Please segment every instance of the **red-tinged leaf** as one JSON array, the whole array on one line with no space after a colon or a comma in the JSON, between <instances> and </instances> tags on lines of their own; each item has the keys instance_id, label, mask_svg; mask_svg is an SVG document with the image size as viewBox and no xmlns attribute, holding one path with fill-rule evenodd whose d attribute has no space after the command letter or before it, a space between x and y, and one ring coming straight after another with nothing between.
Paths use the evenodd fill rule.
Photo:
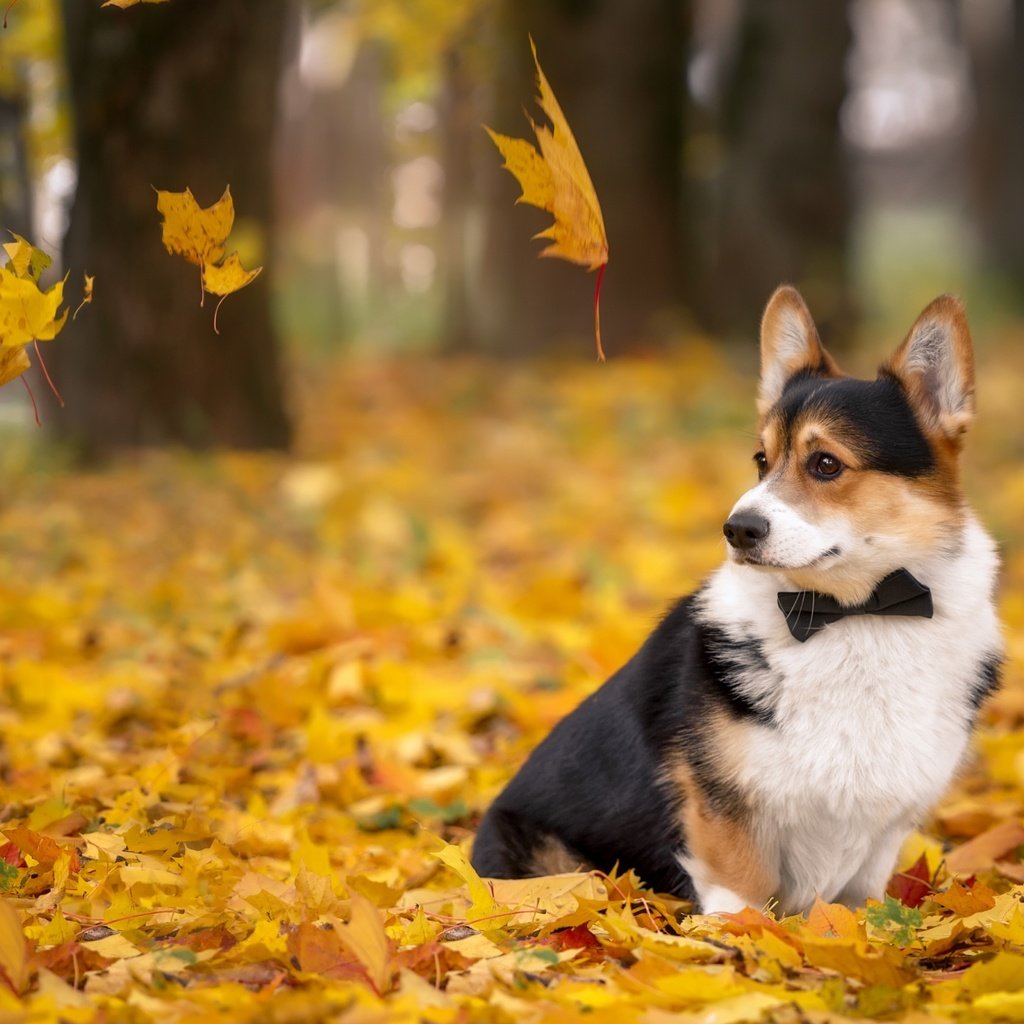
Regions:
<instances>
[{"instance_id":1,"label":"red-tinged leaf","mask_svg":"<svg viewBox=\"0 0 1024 1024\"><path fill-rule=\"evenodd\" d=\"M442 942L431 941L426 943L396 952L393 958L393 963L396 969L407 969L426 979L436 982L444 979L449 971L463 971L469 969L476 961L451 948Z\"/></svg>"},{"instance_id":2,"label":"red-tinged leaf","mask_svg":"<svg viewBox=\"0 0 1024 1024\"><path fill-rule=\"evenodd\" d=\"M722 931L737 935L750 935L755 937L765 931L769 932L791 945L798 946L798 941L792 933L783 928L780 924L763 913L750 907L747 907L736 913L718 915L723 922Z\"/></svg>"},{"instance_id":3,"label":"red-tinged leaf","mask_svg":"<svg viewBox=\"0 0 1024 1024\"><path fill-rule=\"evenodd\" d=\"M296 960L301 971L337 980L358 980L371 985L371 980L366 968L342 940L335 929L321 927L309 922L303 922L288 938L288 950Z\"/></svg>"},{"instance_id":4,"label":"red-tinged leaf","mask_svg":"<svg viewBox=\"0 0 1024 1024\"><path fill-rule=\"evenodd\" d=\"M601 944L585 923L571 927L558 929L552 932L541 940L542 944L558 951L589 949L602 950Z\"/></svg>"},{"instance_id":5,"label":"red-tinged leaf","mask_svg":"<svg viewBox=\"0 0 1024 1024\"><path fill-rule=\"evenodd\" d=\"M887 893L907 906L914 908L920 906L924 899L934 891L931 882L931 874L926 857L923 853L916 862L904 872L899 872L891 878L886 890Z\"/></svg>"},{"instance_id":6,"label":"red-tinged leaf","mask_svg":"<svg viewBox=\"0 0 1024 1024\"><path fill-rule=\"evenodd\" d=\"M14 842L8 842L0 846L0 860L9 865L14 867L23 868L27 866L20 848Z\"/></svg>"},{"instance_id":7,"label":"red-tinged leaf","mask_svg":"<svg viewBox=\"0 0 1024 1024\"><path fill-rule=\"evenodd\" d=\"M92 971L99 971L109 967L113 960L103 956L88 946L80 944L76 939L64 943L58 946L34 950L29 958L32 969L45 968L71 984L83 974Z\"/></svg>"},{"instance_id":8,"label":"red-tinged leaf","mask_svg":"<svg viewBox=\"0 0 1024 1024\"><path fill-rule=\"evenodd\" d=\"M163 945L186 948L196 952L200 952L213 949L225 951L236 945L238 940L224 925L218 925L214 927L200 929L186 934L173 936L167 939Z\"/></svg>"},{"instance_id":9,"label":"red-tinged leaf","mask_svg":"<svg viewBox=\"0 0 1024 1024\"><path fill-rule=\"evenodd\" d=\"M48 866L54 864L68 847L59 843L52 837L23 827L4 829L5 837L25 854L29 855L38 862ZM81 868L77 850L72 848L69 869L70 873L76 873Z\"/></svg>"}]
</instances>

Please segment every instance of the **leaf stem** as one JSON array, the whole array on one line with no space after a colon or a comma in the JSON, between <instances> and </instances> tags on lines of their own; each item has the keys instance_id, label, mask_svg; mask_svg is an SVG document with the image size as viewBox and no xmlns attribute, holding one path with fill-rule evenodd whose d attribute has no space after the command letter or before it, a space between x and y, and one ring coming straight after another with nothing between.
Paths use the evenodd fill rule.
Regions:
<instances>
[{"instance_id":1,"label":"leaf stem","mask_svg":"<svg viewBox=\"0 0 1024 1024\"><path fill-rule=\"evenodd\" d=\"M47 382L52 392L63 409L65 402L50 376L38 344L38 340L34 340L33 343L40 367Z\"/></svg>"},{"instance_id":2,"label":"leaf stem","mask_svg":"<svg viewBox=\"0 0 1024 1024\"><path fill-rule=\"evenodd\" d=\"M32 405L35 422L37 427L41 427L41 422L36 402L31 388L27 380L23 375L20 379L28 394Z\"/></svg>"},{"instance_id":3,"label":"leaf stem","mask_svg":"<svg viewBox=\"0 0 1024 1024\"><path fill-rule=\"evenodd\" d=\"M605 262L598 268L594 302L595 318L595 337L598 362L605 362L605 354L602 346L600 324L600 308L599 303L602 284L607 262Z\"/></svg>"}]
</instances>

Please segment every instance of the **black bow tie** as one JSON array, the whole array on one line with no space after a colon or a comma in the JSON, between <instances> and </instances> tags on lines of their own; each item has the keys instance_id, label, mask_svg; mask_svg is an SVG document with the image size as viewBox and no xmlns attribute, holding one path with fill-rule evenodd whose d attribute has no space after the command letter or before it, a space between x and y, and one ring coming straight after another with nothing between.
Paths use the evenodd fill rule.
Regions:
<instances>
[{"instance_id":1,"label":"black bow tie","mask_svg":"<svg viewBox=\"0 0 1024 1024\"><path fill-rule=\"evenodd\" d=\"M864 603L847 607L841 605L832 597L808 591L778 593L778 604L786 618L786 624L795 638L802 643L831 623L851 615L887 615L933 617L933 607L930 589L919 582L905 569L898 569L884 578Z\"/></svg>"}]
</instances>

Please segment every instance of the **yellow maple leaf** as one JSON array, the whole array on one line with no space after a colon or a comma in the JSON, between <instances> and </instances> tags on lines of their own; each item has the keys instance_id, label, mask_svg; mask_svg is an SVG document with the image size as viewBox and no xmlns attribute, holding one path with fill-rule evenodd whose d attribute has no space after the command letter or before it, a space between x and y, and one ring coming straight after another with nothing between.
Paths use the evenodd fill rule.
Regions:
<instances>
[{"instance_id":1,"label":"yellow maple leaf","mask_svg":"<svg viewBox=\"0 0 1024 1024\"><path fill-rule=\"evenodd\" d=\"M0 346L0 387L20 376L30 368L31 364L25 348L21 346L10 348Z\"/></svg>"},{"instance_id":2,"label":"yellow maple leaf","mask_svg":"<svg viewBox=\"0 0 1024 1024\"><path fill-rule=\"evenodd\" d=\"M234 208L229 186L227 186L221 198L207 208L201 208L188 187L183 193L157 190L157 209L163 215L162 240L169 253L181 255L190 262L201 267L206 263L218 263L224 256L224 244L234 223Z\"/></svg>"},{"instance_id":3,"label":"yellow maple leaf","mask_svg":"<svg viewBox=\"0 0 1024 1024\"><path fill-rule=\"evenodd\" d=\"M36 282L29 277L20 277L8 270L0 268L0 346L7 348L42 340L52 340L65 324L68 314L67 308L58 317L58 309L63 300L64 280L59 281L46 291L41 291Z\"/></svg>"},{"instance_id":4,"label":"yellow maple leaf","mask_svg":"<svg viewBox=\"0 0 1024 1024\"><path fill-rule=\"evenodd\" d=\"M599 361L605 360L600 333L599 297L603 273L609 257L608 243L600 204L576 141L539 63L535 45L531 36L530 43L537 72L538 95L537 102L551 123L551 128L530 121L540 150L526 140L503 135L485 126L487 132L505 159L504 167L515 176L523 191L517 202L524 202L550 212L554 217L554 223L534 237L552 240L539 255L560 258L598 271L595 299L595 337Z\"/></svg>"},{"instance_id":5,"label":"yellow maple leaf","mask_svg":"<svg viewBox=\"0 0 1024 1024\"><path fill-rule=\"evenodd\" d=\"M9 983L10 987L16 994L25 990L29 975L27 949L21 921L18 915L7 900L0 900L0 976Z\"/></svg>"},{"instance_id":6,"label":"yellow maple leaf","mask_svg":"<svg viewBox=\"0 0 1024 1024\"><path fill-rule=\"evenodd\" d=\"M378 994L383 994L389 987L391 973L390 958L390 943L378 911L370 901L361 895L353 893L351 897L351 912L349 922L336 925L337 935L364 967L367 974Z\"/></svg>"},{"instance_id":7,"label":"yellow maple leaf","mask_svg":"<svg viewBox=\"0 0 1024 1024\"><path fill-rule=\"evenodd\" d=\"M38 283L41 273L52 264L52 258L42 250L34 246L24 238L12 231L10 233L14 241L4 244L3 248L9 259L6 269L13 272L17 277L30 278Z\"/></svg>"},{"instance_id":8,"label":"yellow maple leaf","mask_svg":"<svg viewBox=\"0 0 1024 1024\"><path fill-rule=\"evenodd\" d=\"M113 6L118 8L125 9L142 3L149 4L164 3L168 0L106 0L101 6L106 7Z\"/></svg>"},{"instance_id":9,"label":"yellow maple leaf","mask_svg":"<svg viewBox=\"0 0 1024 1024\"><path fill-rule=\"evenodd\" d=\"M243 268L236 252L225 258L225 243L234 223L234 208L229 185L216 203L205 209L199 206L189 188L180 193L157 190L157 209L163 215L162 240L169 253L180 255L200 268L201 306L208 291L221 297L214 314L214 329L217 334L217 314L224 297L246 286L260 274L262 266L249 271Z\"/></svg>"},{"instance_id":10,"label":"yellow maple leaf","mask_svg":"<svg viewBox=\"0 0 1024 1024\"><path fill-rule=\"evenodd\" d=\"M219 264L203 263L203 284L205 291L221 296L214 313L214 329L217 334L217 314L224 299L230 294L243 288L253 281L262 272L262 265L248 272L242 266L237 252L233 252Z\"/></svg>"}]
</instances>

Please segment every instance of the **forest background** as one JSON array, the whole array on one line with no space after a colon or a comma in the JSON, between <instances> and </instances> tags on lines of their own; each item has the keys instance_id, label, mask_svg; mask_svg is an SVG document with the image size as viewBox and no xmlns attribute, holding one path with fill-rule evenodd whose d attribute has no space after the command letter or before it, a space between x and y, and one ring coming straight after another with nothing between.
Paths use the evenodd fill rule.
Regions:
<instances>
[{"instance_id":1,"label":"forest background","mask_svg":"<svg viewBox=\"0 0 1024 1024\"><path fill-rule=\"evenodd\" d=\"M0 389L0 923L0 1002L13 1019L649 1020L1019 1019L1024 1013L1024 782L1021 630L1024 626L1022 323L1024 244L1024 9L1009 0L175 0L115 8L93 0L15 0L0 35L0 222L55 257L41 284L95 276L94 298L43 352L62 407L35 366L27 375L44 427L17 380ZM634 651L662 610L722 558L721 521L751 479L757 320L778 282L796 283L844 367L868 374L938 292L964 296L978 347L980 419L967 448L967 491L1003 547L1007 685L983 711L976 761L904 854L888 900L850 915L832 907L780 924L762 907L730 920L704 920L622 878L575 876L487 888L463 860L477 818L534 742ZM593 276L536 255L546 216L514 203L519 192L481 126L523 135L535 88L528 33L576 136L605 212L611 255L601 301L607 364L592 362ZM164 250L154 190L191 191L207 207L230 185L237 215L227 249L263 273L213 315L195 269Z\"/></svg>"}]
</instances>

